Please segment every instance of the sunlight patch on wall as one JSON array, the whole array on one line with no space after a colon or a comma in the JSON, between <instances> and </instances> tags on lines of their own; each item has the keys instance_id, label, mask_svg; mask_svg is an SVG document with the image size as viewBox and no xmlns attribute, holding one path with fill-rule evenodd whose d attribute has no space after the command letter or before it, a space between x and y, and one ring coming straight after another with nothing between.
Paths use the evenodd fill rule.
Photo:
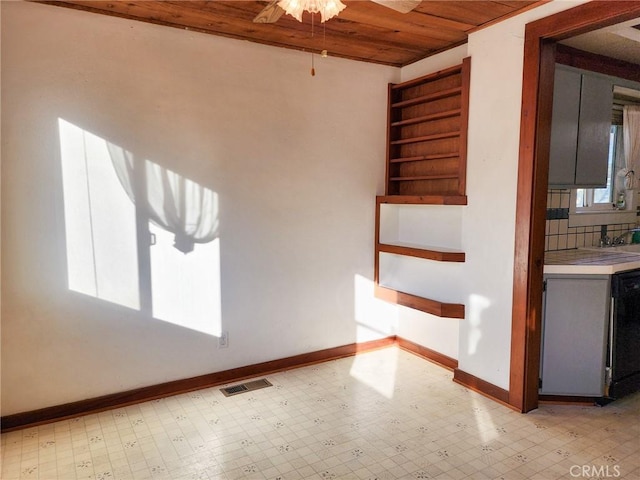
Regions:
<instances>
[{"instance_id":1,"label":"sunlight patch on wall","mask_svg":"<svg viewBox=\"0 0 640 480\"><path fill-rule=\"evenodd\" d=\"M220 257L220 240L216 239L208 243L195 245L194 250L186 255L174 248L174 235L150 223L150 229L156 238L156 243L151 249L151 271L153 290L153 306L154 317L178 325L220 337L221 329Z\"/></svg>"},{"instance_id":2,"label":"sunlight patch on wall","mask_svg":"<svg viewBox=\"0 0 640 480\"><path fill-rule=\"evenodd\" d=\"M363 342L380 338L382 336L396 335L398 320L398 307L394 305L376 298L374 294L374 281L356 273L354 277L354 314L357 324L357 331L356 342Z\"/></svg>"},{"instance_id":3,"label":"sunlight patch on wall","mask_svg":"<svg viewBox=\"0 0 640 480\"><path fill-rule=\"evenodd\" d=\"M94 135L60 118L59 127L64 198L66 245L69 289L78 292L134 309L139 309L138 266L136 236L136 214L135 207L124 191L112 166L105 140Z\"/></svg>"},{"instance_id":4,"label":"sunlight patch on wall","mask_svg":"<svg viewBox=\"0 0 640 480\"><path fill-rule=\"evenodd\" d=\"M491 301L487 298L483 296L475 294L469 296L469 310L468 315L469 319L468 348L468 355L474 355L482 338L482 330L481 326L483 313L491 305Z\"/></svg>"},{"instance_id":5,"label":"sunlight patch on wall","mask_svg":"<svg viewBox=\"0 0 640 480\"><path fill-rule=\"evenodd\" d=\"M68 289L139 311L143 315L211 335L219 336L221 329L220 255L218 196L215 192L109 142L60 118L59 125L64 196Z\"/></svg>"}]
</instances>

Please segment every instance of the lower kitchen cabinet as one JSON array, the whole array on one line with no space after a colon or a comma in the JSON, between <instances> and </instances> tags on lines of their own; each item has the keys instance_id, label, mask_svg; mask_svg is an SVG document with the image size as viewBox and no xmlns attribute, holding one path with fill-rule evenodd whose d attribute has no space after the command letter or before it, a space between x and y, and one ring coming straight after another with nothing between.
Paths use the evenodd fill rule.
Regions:
<instances>
[{"instance_id":1,"label":"lower kitchen cabinet","mask_svg":"<svg viewBox=\"0 0 640 480\"><path fill-rule=\"evenodd\" d=\"M610 275L545 275L541 363L541 377L540 394L572 396L602 397L605 392L605 379L609 310L610 306Z\"/></svg>"}]
</instances>

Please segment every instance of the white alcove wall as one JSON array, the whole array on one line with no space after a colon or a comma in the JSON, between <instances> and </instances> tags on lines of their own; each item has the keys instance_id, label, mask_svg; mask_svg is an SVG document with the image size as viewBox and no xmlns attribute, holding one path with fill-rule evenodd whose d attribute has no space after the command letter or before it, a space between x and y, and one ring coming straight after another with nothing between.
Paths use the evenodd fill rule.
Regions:
<instances>
[{"instance_id":1,"label":"white alcove wall","mask_svg":"<svg viewBox=\"0 0 640 480\"><path fill-rule=\"evenodd\" d=\"M407 246L448 252L453 251L458 252L462 251L462 222L464 206L387 204L382 203L380 207L380 218L379 241L383 244ZM380 253L379 260L379 284L385 287L446 303L463 303L465 287L460 283L465 274L465 264L460 262L444 262L394 254ZM398 306L397 321L397 332L398 336L423 346L454 359L458 358L459 319L443 318L409 308Z\"/></svg>"}]
</instances>

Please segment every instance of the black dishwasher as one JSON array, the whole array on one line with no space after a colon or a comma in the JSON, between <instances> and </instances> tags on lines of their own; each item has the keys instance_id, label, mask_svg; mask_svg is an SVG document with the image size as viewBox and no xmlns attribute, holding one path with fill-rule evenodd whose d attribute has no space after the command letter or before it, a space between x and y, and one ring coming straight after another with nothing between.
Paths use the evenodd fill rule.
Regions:
<instances>
[{"instance_id":1,"label":"black dishwasher","mask_svg":"<svg viewBox=\"0 0 640 480\"><path fill-rule=\"evenodd\" d=\"M609 342L609 358L610 376L608 397L619 398L630 393L640 390L640 269L614 274L611 282L612 300L612 306Z\"/></svg>"}]
</instances>

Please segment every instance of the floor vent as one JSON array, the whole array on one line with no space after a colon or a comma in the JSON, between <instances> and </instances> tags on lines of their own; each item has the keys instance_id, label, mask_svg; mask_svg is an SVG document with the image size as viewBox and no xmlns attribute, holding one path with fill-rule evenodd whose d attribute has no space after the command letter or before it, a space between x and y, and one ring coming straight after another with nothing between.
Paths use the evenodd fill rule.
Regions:
<instances>
[{"instance_id":1,"label":"floor vent","mask_svg":"<svg viewBox=\"0 0 640 480\"><path fill-rule=\"evenodd\" d=\"M251 381L245 383L223 388L219 390L226 396L231 396L246 392L268 387L273 386L268 380L264 379L259 380Z\"/></svg>"}]
</instances>

